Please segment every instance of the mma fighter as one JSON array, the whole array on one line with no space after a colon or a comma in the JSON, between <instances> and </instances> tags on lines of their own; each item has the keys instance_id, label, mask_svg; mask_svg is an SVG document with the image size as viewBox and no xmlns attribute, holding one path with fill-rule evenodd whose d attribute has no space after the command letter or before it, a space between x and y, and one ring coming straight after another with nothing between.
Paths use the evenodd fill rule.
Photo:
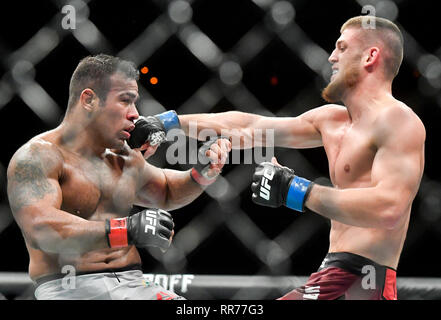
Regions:
<instances>
[{"instance_id":1,"label":"mma fighter","mask_svg":"<svg viewBox=\"0 0 441 320\"><path fill-rule=\"evenodd\" d=\"M253 129L274 129L274 146L290 148L309 148L324 147L327 156L332 186L322 185L296 175L292 169L279 165L276 159L259 164L253 176L252 199L257 204L270 207L286 206L298 212L305 212L305 207L331 220L329 251L318 270L310 276L306 284L289 292L279 299L397 299L396 284L396 272L408 227L412 203L418 190L424 167L425 127L412 109L392 96L392 83L399 70L403 57L403 38L398 26L386 19L369 16L376 28L365 28L363 23L367 16L358 16L350 19L344 23L334 49L328 60L332 65L332 75L329 83L322 93L322 97L329 103L306 112L296 117L268 117L233 111L214 114L179 115L182 127L189 136L191 123L195 123L198 131L205 129L214 129L217 133L230 138L234 148L242 148L247 145L262 146L266 139L253 136ZM363 279L369 273L376 281L367 286Z\"/></svg>"},{"instance_id":2,"label":"mma fighter","mask_svg":"<svg viewBox=\"0 0 441 320\"><path fill-rule=\"evenodd\" d=\"M212 139L203 145L204 155L207 161L205 165L197 165L190 171L180 171L157 168L146 161L155 151L167 131L173 128L180 128L176 113L169 111L156 116L143 118L145 136L132 139L131 133L139 116L135 103L138 98L138 72L132 63L115 57L101 54L84 58L78 65L71 78L67 111L61 124L54 129L34 137L16 151L9 164L7 173L9 202L15 219L21 230L30 256L29 275L36 284L35 297L39 299L176 299L183 298L157 285L146 282L143 277L138 249L153 246L165 250L169 247L173 234L174 223L170 214L166 211L182 207L196 199L203 191L205 186L215 181L225 162L223 162L231 147L230 142L224 139ZM133 204L147 209L128 216ZM66 283L66 268L73 268L75 276Z\"/></svg>"}]
</instances>

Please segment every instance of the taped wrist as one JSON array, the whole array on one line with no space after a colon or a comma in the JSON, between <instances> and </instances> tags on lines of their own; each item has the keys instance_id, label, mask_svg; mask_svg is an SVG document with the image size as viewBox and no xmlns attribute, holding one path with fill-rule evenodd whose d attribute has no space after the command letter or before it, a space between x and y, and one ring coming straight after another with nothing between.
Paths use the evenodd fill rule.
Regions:
<instances>
[{"instance_id":1,"label":"taped wrist","mask_svg":"<svg viewBox=\"0 0 441 320\"><path fill-rule=\"evenodd\" d=\"M177 114L174 110L170 110L154 116L163 124L166 134L169 130L174 129L180 129L181 127L179 119Z\"/></svg>"},{"instance_id":2,"label":"taped wrist","mask_svg":"<svg viewBox=\"0 0 441 320\"><path fill-rule=\"evenodd\" d=\"M127 228L127 217L121 218L107 219L105 227L106 229L106 237L110 248L116 248L127 247L129 244Z\"/></svg>"},{"instance_id":3,"label":"taped wrist","mask_svg":"<svg viewBox=\"0 0 441 320\"><path fill-rule=\"evenodd\" d=\"M294 176L291 181L289 185L288 192L287 191L285 206L286 206L292 209L300 212L304 212L305 210L304 206L307 199L314 183L304 178L298 177L299 176Z\"/></svg>"}]
</instances>

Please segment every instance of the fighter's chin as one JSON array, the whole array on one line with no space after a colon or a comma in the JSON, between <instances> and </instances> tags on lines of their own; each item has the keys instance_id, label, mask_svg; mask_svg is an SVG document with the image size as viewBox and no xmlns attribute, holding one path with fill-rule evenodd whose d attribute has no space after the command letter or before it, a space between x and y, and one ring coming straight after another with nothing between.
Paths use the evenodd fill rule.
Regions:
<instances>
[{"instance_id":1,"label":"fighter's chin","mask_svg":"<svg viewBox=\"0 0 441 320\"><path fill-rule=\"evenodd\" d=\"M110 144L112 145L107 148L109 149L118 150L122 150L124 148L126 139L117 139Z\"/></svg>"},{"instance_id":2,"label":"fighter's chin","mask_svg":"<svg viewBox=\"0 0 441 320\"><path fill-rule=\"evenodd\" d=\"M338 82L337 80L333 79L322 91L321 95L324 100L329 103L336 103L340 101L343 94L343 91L341 86Z\"/></svg>"}]
</instances>

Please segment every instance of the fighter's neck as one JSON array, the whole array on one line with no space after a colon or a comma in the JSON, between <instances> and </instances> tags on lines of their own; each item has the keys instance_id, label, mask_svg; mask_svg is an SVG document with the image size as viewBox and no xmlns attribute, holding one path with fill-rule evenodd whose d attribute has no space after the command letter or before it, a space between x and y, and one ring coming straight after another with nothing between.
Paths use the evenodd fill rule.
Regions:
<instances>
[{"instance_id":1,"label":"fighter's neck","mask_svg":"<svg viewBox=\"0 0 441 320\"><path fill-rule=\"evenodd\" d=\"M71 151L85 156L94 157L103 157L104 153L106 152L106 148L99 145L93 135L93 130L91 130L90 126L84 126L78 123L71 121L65 119L59 127L60 134L62 143L65 148Z\"/></svg>"},{"instance_id":2,"label":"fighter's neck","mask_svg":"<svg viewBox=\"0 0 441 320\"><path fill-rule=\"evenodd\" d=\"M394 99L392 95L391 89L391 85L385 84L378 85L380 84L367 85L363 84L358 85L347 92L343 97L342 101L347 108L352 120L352 121L356 121L366 114L378 111L381 108L386 106L387 102Z\"/></svg>"}]
</instances>

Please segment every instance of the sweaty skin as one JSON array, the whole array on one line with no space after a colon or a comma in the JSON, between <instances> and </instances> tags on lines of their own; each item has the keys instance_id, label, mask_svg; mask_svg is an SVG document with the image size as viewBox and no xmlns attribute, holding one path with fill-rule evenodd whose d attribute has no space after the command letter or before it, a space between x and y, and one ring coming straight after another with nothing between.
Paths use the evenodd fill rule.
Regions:
<instances>
[{"instance_id":1,"label":"sweaty skin","mask_svg":"<svg viewBox=\"0 0 441 320\"><path fill-rule=\"evenodd\" d=\"M342 100L345 106L329 104L311 110L297 117L267 117L235 111L213 114L181 115L180 119L182 127L188 134L206 129L216 130L220 134L231 137L233 148L240 148L265 145L266 137L254 136L254 129L274 129L274 146L290 148L303 148L324 147L328 160L330 177L334 188L314 184L305 207L331 220L329 252L349 252L363 256L385 266L397 268L409 223L412 202L417 193L424 168L424 152L425 130L423 124L410 108L391 95L391 83L382 78L380 73L372 71L381 60L381 48L361 52L357 50L356 41L359 35L357 30L350 28L343 31L329 60L338 72L332 76L331 81L339 81L350 67L356 66L361 72L357 85L345 91ZM198 125L196 130L189 130L191 123Z\"/></svg>"},{"instance_id":2,"label":"sweaty skin","mask_svg":"<svg viewBox=\"0 0 441 320\"><path fill-rule=\"evenodd\" d=\"M70 265L78 272L120 268L141 262L137 247L109 248L105 233L105 218L126 217L134 205L172 210L186 205L199 196L204 190L190 178L190 171L178 171L158 168L151 165L144 159L155 152L157 148L149 148L148 143L135 150L130 149L125 142L133 128L133 121L139 116L135 106L138 92L137 82L116 74L111 77L112 87L103 106L90 89L84 91L78 104L57 128L34 137L15 153L8 167L8 195L11 209L24 237L30 258L29 273L33 280L45 275L62 272L63 266ZM218 140L220 147L206 155L211 159L224 158L229 146L227 140ZM214 173L221 170L223 163L219 162L211 168ZM147 150L143 157L141 151Z\"/></svg>"}]
</instances>

